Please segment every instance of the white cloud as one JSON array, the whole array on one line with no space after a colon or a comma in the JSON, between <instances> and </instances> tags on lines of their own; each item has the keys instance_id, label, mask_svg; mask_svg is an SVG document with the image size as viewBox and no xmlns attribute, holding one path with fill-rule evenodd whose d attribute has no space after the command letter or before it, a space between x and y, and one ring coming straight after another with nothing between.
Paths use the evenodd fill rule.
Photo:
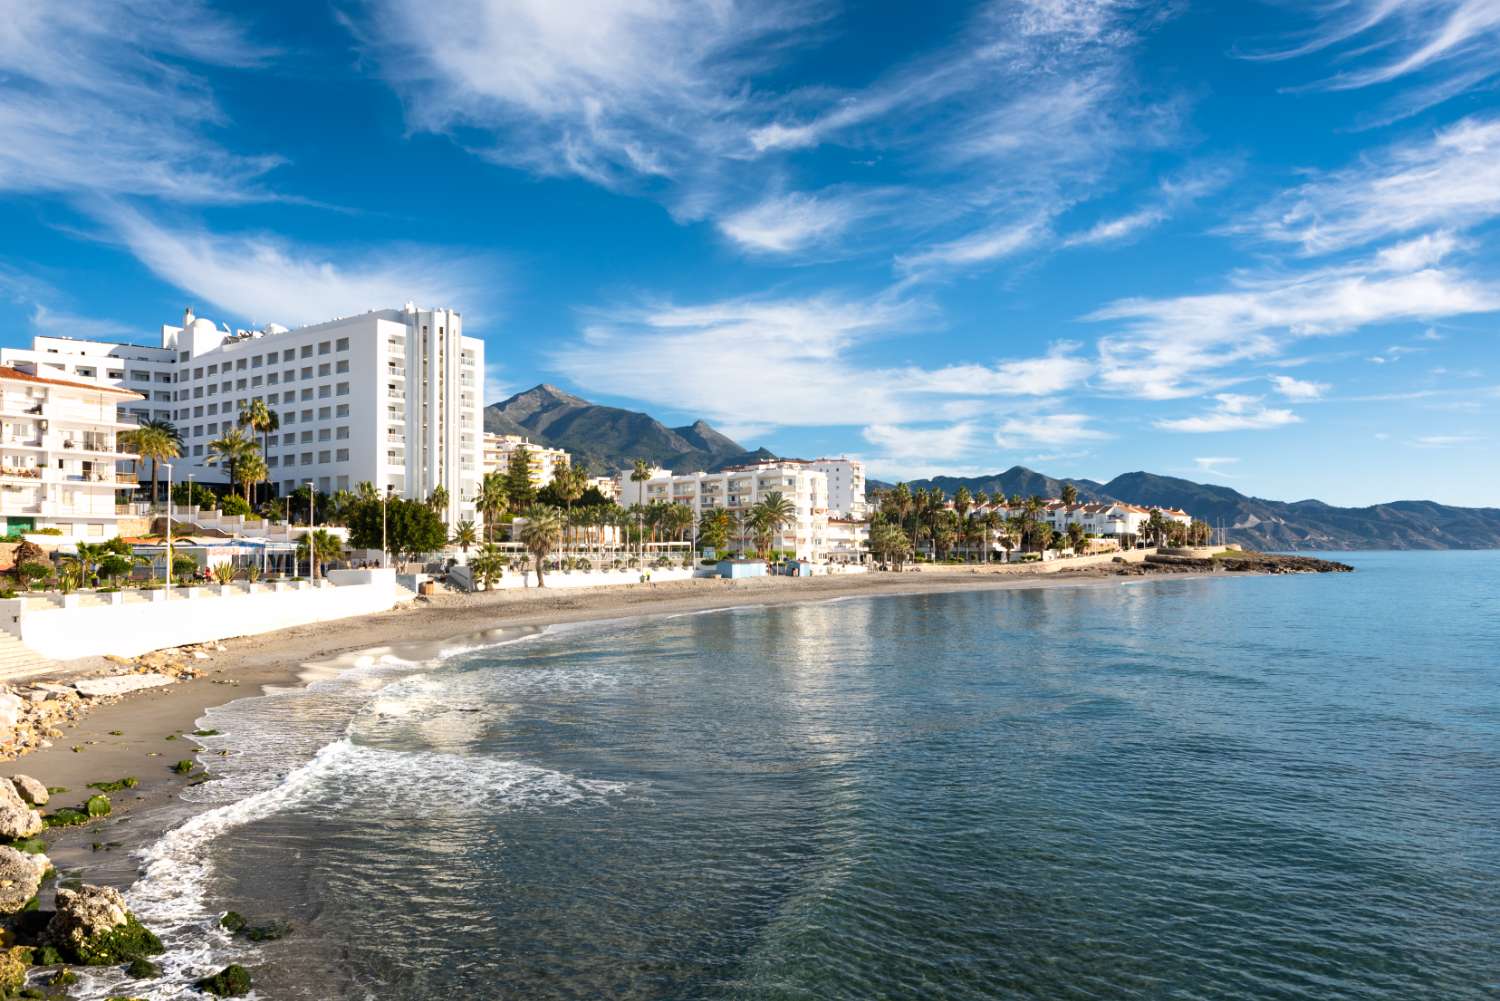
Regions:
<instances>
[{"instance_id":1,"label":"white cloud","mask_svg":"<svg viewBox=\"0 0 1500 1001\"><path fill-rule=\"evenodd\" d=\"M1393 260L1408 256L1400 254L1295 274L1240 275L1228 291L1160 299L1135 298L1116 301L1089 315L1089 320L1123 322L1119 331L1099 339L1100 387L1157 400L1196 394L1225 384L1216 371L1237 362L1276 358L1287 343L1298 338L1344 333L1364 326L1401 320L1424 320L1486 312L1500 308L1500 288L1472 280L1457 270L1429 267L1407 273L1391 272Z\"/></svg>"},{"instance_id":2,"label":"white cloud","mask_svg":"<svg viewBox=\"0 0 1500 1001\"><path fill-rule=\"evenodd\" d=\"M942 427L919 427L878 424L865 427L861 433L866 441L881 449L885 461L901 461L919 459L938 461L960 457L969 452L980 436L980 429L972 423L961 423Z\"/></svg>"},{"instance_id":3,"label":"white cloud","mask_svg":"<svg viewBox=\"0 0 1500 1001\"><path fill-rule=\"evenodd\" d=\"M1106 440L1114 436L1090 425L1094 418L1082 413L1058 412L1006 419L995 432L994 440L996 446L1005 449L1020 449L1041 446L1063 447Z\"/></svg>"},{"instance_id":4,"label":"white cloud","mask_svg":"<svg viewBox=\"0 0 1500 1001\"><path fill-rule=\"evenodd\" d=\"M1168 218L1168 213L1162 208L1147 208L1108 220L1103 220L1084 232L1067 238L1065 246L1084 246L1118 242L1159 224Z\"/></svg>"},{"instance_id":5,"label":"white cloud","mask_svg":"<svg viewBox=\"0 0 1500 1001\"><path fill-rule=\"evenodd\" d=\"M1153 425L1164 430L1191 433L1207 433L1242 430L1265 430L1300 422L1300 418L1290 410L1269 408L1262 405L1259 397L1228 393L1216 395L1217 405L1210 411L1193 417L1155 421Z\"/></svg>"},{"instance_id":6,"label":"white cloud","mask_svg":"<svg viewBox=\"0 0 1500 1001\"><path fill-rule=\"evenodd\" d=\"M492 293L491 263L454 252L439 253L423 247L384 246L379 254L357 254L335 261L334 255L296 246L274 236L220 234L197 228L170 228L132 210L114 207L106 214L116 235L149 269L165 281L238 318L257 323L273 321L291 325L307 324L414 300L428 306L452 306L473 313Z\"/></svg>"},{"instance_id":7,"label":"white cloud","mask_svg":"<svg viewBox=\"0 0 1500 1001\"><path fill-rule=\"evenodd\" d=\"M1156 193L1144 207L1125 215L1100 221L1090 228L1065 239L1064 246L1088 246L1120 242L1158 225L1170 218L1174 213L1227 184L1234 173L1234 168L1222 164L1199 166L1162 179L1158 184Z\"/></svg>"},{"instance_id":8,"label":"white cloud","mask_svg":"<svg viewBox=\"0 0 1500 1001\"><path fill-rule=\"evenodd\" d=\"M1459 229L1475 226L1500 215L1500 117L1474 116L1440 130L1422 140L1399 143L1371 155L1345 169L1321 174L1275 199L1240 229L1270 240L1300 244L1307 253L1323 253L1363 245L1376 240L1428 228ZM1432 242L1409 245L1400 252L1420 258L1425 249L1428 261L1441 258L1452 249L1453 236L1441 232L1425 239ZM1393 267L1413 266L1410 259L1390 262Z\"/></svg>"},{"instance_id":9,"label":"white cloud","mask_svg":"<svg viewBox=\"0 0 1500 1001\"><path fill-rule=\"evenodd\" d=\"M742 248L752 252L776 254L789 254L835 241L853 222L871 210L868 202L859 198L839 195L823 196L794 192L771 196L722 218L718 222L719 230Z\"/></svg>"},{"instance_id":10,"label":"white cloud","mask_svg":"<svg viewBox=\"0 0 1500 1001\"><path fill-rule=\"evenodd\" d=\"M1416 446L1426 448L1447 448L1479 443L1485 439L1481 436L1470 434L1458 434L1456 435L1433 435L1416 437L1413 442Z\"/></svg>"},{"instance_id":11,"label":"white cloud","mask_svg":"<svg viewBox=\"0 0 1500 1001\"><path fill-rule=\"evenodd\" d=\"M462 0L437 6L417 0L373 0L369 17L352 22L382 72L403 97L408 120L418 129L446 133L476 128L495 134L479 151L489 158L545 174L576 174L609 187L645 177L675 177L698 170L697 156L717 157L744 143L744 129L734 123L755 105L744 81L765 63L751 53L773 54L791 32L821 15L808 4L792 2L740 3L729 0L583 0Z\"/></svg>"},{"instance_id":12,"label":"white cloud","mask_svg":"<svg viewBox=\"0 0 1500 1001\"><path fill-rule=\"evenodd\" d=\"M1308 401L1320 399L1326 391L1330 388L1329 384L1307 380L1301 380L1285 375L1276 375L1269 378L1278 394L1290 400L1299 401Z\"/></svg>"},{"instance_id":13,"label":"white cloud","mask_svg":"<svg viewBox=\"0 0 1500 1001\"><path fill-rule=\"evenodd\" d=\"M1236 464L1241 460L1237 457L1200 457L1192 459L1199 471L1206 474L1227 477L1231 475L1224 471L1222 467Z\"/></svg>"},{"instance_id":14,"label":"white cloud","mask_svg":"<svg viewBox=\"0 0 1500 1001\"><path fill-rule=\"evenodd\" d=\"M994 408L1061 391L1087 379L1092 364L1076 356L1077 345L1059 342L1040 357L954 362L938 366L896 365L862 360L862 350L875 340L915 332L932 323L925 305L888 294L865 300L826 295L803 299L742 298L692 305L672 304L594 312L580 340L553 353L552 364L573 382L592 391L646 401L705 416L719 423L785 426L906 426L940 419L960 424ZM746 388L729 390L716 373L730 374ZM687 377L688 372L709 373L709 377Z\"/></svg>"},{"instance_id":15,"label":"white cloud","mask_svg":"<svg viewBox=\"0 0 1500 1001\"><path fill-rule=\"evenodd\" d=\"M265 55L236 25L193 0L76 0L66 3L6 3L0 31L0 133L0 190L91 195L145 195L185 202L228 203L266 196L258 187L261 177L280 161L272 155L241 155L222 146L214 136L224 117L203 82L191 72L196 65L237 66L255 63Z\"/></svg>"},{"instance_id":16,"label":"white cloud","mask_svg":"<svg viewBox=\"0 0 1500 1001\"><path fill-rule=\"evenodd\" d=\"M1410 115L1469 90L1486 86L1500 71L1494 52L1500 44L1500 7L1491 0L1340 0L1336 3L1306 6L1320 20L1310 31L1291 45L1251 56L1263 59L1290 59L1330 50L1344 69L1312 86L1330 90L1349 90L1381 85L1420 75L1426 82L1392 100L1383 120Z\"/></svg>"},{"instance_id":17,"label":"white cloud","mask_svg":"<svg viewBox=\"0 0 1500 1001\"><path fill-rule=\"evenodd\" d=\"M986 263L1008 257L1037 244L1048 231L1045 220L1035 218L1016 222L1006 222L992 228L972 233L955 240L933 246L916 253L898 258L898 266L905 272L919 272L935 266L964 266Z\"/></svg>"}]
</instances>

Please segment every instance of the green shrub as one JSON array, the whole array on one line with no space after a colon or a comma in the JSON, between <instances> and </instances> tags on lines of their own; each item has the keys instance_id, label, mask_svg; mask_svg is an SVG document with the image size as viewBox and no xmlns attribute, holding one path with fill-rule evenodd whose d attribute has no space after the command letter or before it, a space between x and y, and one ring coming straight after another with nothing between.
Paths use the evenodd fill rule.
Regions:
<instances>
[{"instance_id":1,"label":"green shrub","mask_svg":"<svg viewBox=\"0 0 1500 1001\"><path fill-rule=\"evenodd\" d=\"M132 775L115 781L89 783L88 787L104 793L115 792L135 788L138 784L138 779Z\"/></svg>"}]
</instances>

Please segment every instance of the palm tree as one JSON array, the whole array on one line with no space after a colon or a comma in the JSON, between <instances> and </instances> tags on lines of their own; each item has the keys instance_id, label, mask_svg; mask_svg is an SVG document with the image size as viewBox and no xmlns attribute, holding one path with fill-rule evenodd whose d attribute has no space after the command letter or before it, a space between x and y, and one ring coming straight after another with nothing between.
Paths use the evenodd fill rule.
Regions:
<instances>
[{"instance_id":1,"label":"palm tree","mask_svg":"<svg viewBox=\"0 0 1500 1001\"><path fill-rule=\"evenodd\" d=\"M1078 499L1078 492L1075 485L1068 483L1062 487L1060 498L1065 505L1071 506L1077 503Z\"/></svg>"},{"instance_id":2,"label":"palm tree","mask_svg":"<svg viewBox=\"0 0 1500 1001\"><path fill-rule=\"evenodd\" d=\"M899 568L911 550L911 543L904 530L898 525L888 522L878 522L872 526L869 544L870 548L883 562L896 564Z\"/></svg>"},{"instance_id":3,"label":"palm tree","mask_svg":"<svg viewBox=\"0 0 1500 1001\"><path fill-rule=\"evenodd\" d=\"M433 488L426 503L436 513L443 515L448 507L450 498L448 490L441 484Z\"/></svg>"},{"instance_id":4,"label":"palm tree","mask_svg":"<svg viewBox=\"0 0 1500 1001\"><path fill-rule=\"evenodd\" d=\"M1073 550L1075 555L1083 555L1087 542L1086 533L1081 523L1075 521L1068 524L1066 534L1069 545Z\"/></svg>"},{"instance_id":5,"label":"palm tree","mask_svg":"<svg viewBox=\"0 0 1500 1001\"><path fill-rule=\"evenodd\" d=\"M971 535L968 524L968 514L973 504L973 498L966 486L960 485L956 491L954 497L954 509L960 521L958 528L958 535L960 539L966 542Z\"/></svg>"},{"instance_id":6,"label":"palm tree","mask_svg":"<svg viewBox=\"0 0 1500 1001\"><path fill-rule=\"evenodd\" d=\"M473 521L465 520L459 522L454 531L450 543L459 547L466 558L470 547L475 546L478 541L477 532Z\"/></svg>"},{"instance_id":7,"label":"palm tree","mask_svg":"<svg viewBox=\"0 0 1500 1001\"><path fill-rule=\"evenodd\" d=\"M159 498L159 464L178 458L181 454L182 443L179 432L171 422L150 418L142 420L138 427L119 436L124 450L135 454L139 459L151 462L151 500L154 504Z\"/></svg>"},{"instance_id":8,"label":"palm tree","mask_svg":"<svg viewBox=\"0 0 1500 1001\"><path fill-rule=\"evenodd\" d=\"M231 427L219 438L207 443L207 464L224 464L232 485L242 484L240 473L241 466L251 454L258 454L260 446L239 427Z\"/></svg>"},{"instance_id":9,"label":"palm tree","mask_svg":"<svg viewBox=\"0 0 1500 1001\"><path fill-rule=\"evenodd\" d=\"M257 449L253 449L237 465L239 480L243 486L247 503L254 484L267 480L269 471L264 458Z\"/></svg>"},{"instance_id":10,"label":"palm tree","mask_svg":"<svg viewBox=\"0 0 1500 1001\"><path fill-rule=\"evenodd\" d=\"M715 549L716 555L727 551L734 528L734 517L728 510L720 506L716 506L703 513L700 518L698 535L701 542Z\"/></svg>"},{"instance_id":11,"label":"palm tree","mask_svg":"<svg viewBox=\"0 0 1500 1001\"><path fill-rule=\"evenodd\" d=\"M632 483L643 483L651 479L651 466L645 458L635 458L632 462L632 468L630 479ZM637 504L632 506L637 508L644 503L644 488L640 488L640 496L636 498ZM644 540L643 535L640 541L642 546L641 553L642 562L644 562Z\"/></svg>"},{"instance_id":12,"label":"palm tree","mask_svg":"<svg viewBox=\"0 0 1500 1001\"><path fill-rule=\"evenodd\" d=\"M344 555L343 545L339 537L325 529L316 529L303 533L298 543L298 560L308 559L311 569L311 560L321 563L340 558Z\"/></svg>"},{"instance_id":13,"label":"palm tree","mask_svg":"<svg viewBox=\"0 0 1500 1001\"><path fill-rule=\"evenodd\" d=\"M768 551L773 537L781 533L785 526L795 520L796 508L792 501L779 492L771 490L752 510L752 518L759 550Z\"/></svg>"},{"instance_id":14,"label":"palm tree","mask_svg":"<svg viewBox=\"0 0 1500 1001\"><path fill-rule=\"evenodd\" d=\"M587 487L588 478L586 468L564 461L555 468L551 485L554 492L565 504L567 526L570 531L572 524L572 504L583 495Z\"/></svg>"},{"instance_id":15,"label":"palm tree","mask_svg":"<svg viewBox=\"0 0 1500 1001\"><path fill-rule=\"evenodd\" d=\"M543 505L534 505L523 512L524 522L520 531L520 539L534 559L538 587L544 586L544 561L560 537L563 527L562 513L555 508Z\"/></svg>"},{"instance_id":16,"label":"palm tree","mask_svg":"<svg viewBox=\"0 0 1500 1001\"><path fill-rule=\"evenodd\" d=\"M477 506L484 519L486 541L493 542L495 527L508 504L508 495L506 478L503 472L496 470L485 474L481 482L477 502Z\"/></svg>"},{"instance_id":17,"label":"palm tree","mask_svg":"<svg viewBox=\"0 0 1500 1001\"><path fill-rule=\"evenodd\" d=\"M279 415L268 408L263 399L258 397L249 401L248 405L240 412L238 419L239 425L261 435L261 451L263 456L268 455L269 435L280 428Z\"/></svg>"}]
</instances>

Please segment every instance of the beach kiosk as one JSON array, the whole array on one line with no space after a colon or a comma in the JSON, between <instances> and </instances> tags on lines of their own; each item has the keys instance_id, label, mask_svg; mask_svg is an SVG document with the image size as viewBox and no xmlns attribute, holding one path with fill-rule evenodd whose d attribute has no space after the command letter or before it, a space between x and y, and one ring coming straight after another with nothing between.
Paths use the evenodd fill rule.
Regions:
<instances>
[{"instance_id":1,"label":"beach kiosk","mask_svg":"<svg viewBox=\"0 0 1500 1001\"><path fill-rule=\"evenodd\" d=\"M717 564L717 570L719 577L727 579L740 579L765 576L767 572L766 565L762 560L733 559L724 559Z\"/></svg>"}]
</instances>

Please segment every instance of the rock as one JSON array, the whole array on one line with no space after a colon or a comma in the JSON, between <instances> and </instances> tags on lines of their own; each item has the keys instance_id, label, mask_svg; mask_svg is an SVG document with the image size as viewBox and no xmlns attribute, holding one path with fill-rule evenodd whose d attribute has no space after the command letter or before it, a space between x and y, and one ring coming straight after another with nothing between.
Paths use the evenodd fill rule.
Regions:
<instances>
[{"instance_id":1,"label":"rock","mask_svg":"<svg viewBox=\"0 0 1500 1001\"><path fill-rule=\"evenodd\" d=\"M43 878L50 867L49 859L43 854L27 854L8 846L0 846L0 913L15 913L23 910L39 891Z\"/></svg>"},{"instance_id":2,"label":"rock","mask_svg":"<svg viewBox=\"0 0 1500 1001\"><path fill-rule=\"evenodd\" d=\"M158 937L144 927L127 908L123 896L114 888L84 884L76 890L58 889L56 896L56 912L47 926L46 938L72 962L83 965L113 965L160 953L165 950Z\"/></svg>"},{"instance_id":3,"label":"rock","mask_svg":"<svg viewBox=\"0 0 1500 1001\"><path fill-rule=\"evenodd\" d=\"M149 674L118 676L84 679L75 683L74 687L79 694L93 698L109 696L116 696L139 690L173 684L175 679L163 674L151 673Z\"/></svg>"},{"instance_id":4,"label":"rock","mask_svg":"<svg viewBox=\"0 0 1500 1001\"><path fill-rule=\"evenodd\" d=\"M20 696L7 691L0 695L0 726L10 730L15 727L23 706L23 701Z\"/></svg>"},{"instance_id":5,"label":"rock","mask_svg":"<svg viewBox=\"0 0 1500 1001\"><path fill-rule=\"evenodd\" d=\"M0 951L0 990L5 996L9 996L25 987L28 966L27 961L29 950L21 947L14 947Z\"/></svg>"},{"instance_id":6,"label":"rock","mask_svg":"<svg viewBox=\"0 0 1500 1001\"><path fill-rule=\"evenodd\" d=\"M130 962L125 971L127 975L134 979L144 979L156 977L160 974L160 967L146 958L138 958Z\"/></svg>"},{"instance_id":7,"label":"rock","mask_svg":"<svg viewBox=\"0 0 1500 1001\"><path fill-rule=\"evenodd\" d=\"M247 971L237 964L231 964L216 974L200 979L195 985L201 990L222 997L237 997L249 994L251 987L251 980Z\"/></svg>"},{"instance_id":8,"label":"rock","mask_svg":"<svg viewBox=\"0 0 1500 1001\"><path fill-rule=\"evenodd\" d=\"M193 652L193 659L198 660L206 660L210 659L209 655L201 650Z\"/></svg>"},{"instance_id":9,"label":"rock","mask_svg":"<svg viewBox=\"0 0 1500 1001\"><path fill-rule=\"evenodd\" d=\"M28 805L10 781L0 782L0 837L11 839L21 839L30 837L43 829L43 823L39 813Z\"/></svg>"},{"instance_id":10,"label":"rock","mask_svg":"<svg viewBox=\"0 0 1500 1001\"><path fill-rule=\"evenodd\" d=\"M10 780L21 799L34 806L46 805L50 798L46 786L30 776L17 774L19 775L12 776Z\"/></svg>"}]
</instances>

